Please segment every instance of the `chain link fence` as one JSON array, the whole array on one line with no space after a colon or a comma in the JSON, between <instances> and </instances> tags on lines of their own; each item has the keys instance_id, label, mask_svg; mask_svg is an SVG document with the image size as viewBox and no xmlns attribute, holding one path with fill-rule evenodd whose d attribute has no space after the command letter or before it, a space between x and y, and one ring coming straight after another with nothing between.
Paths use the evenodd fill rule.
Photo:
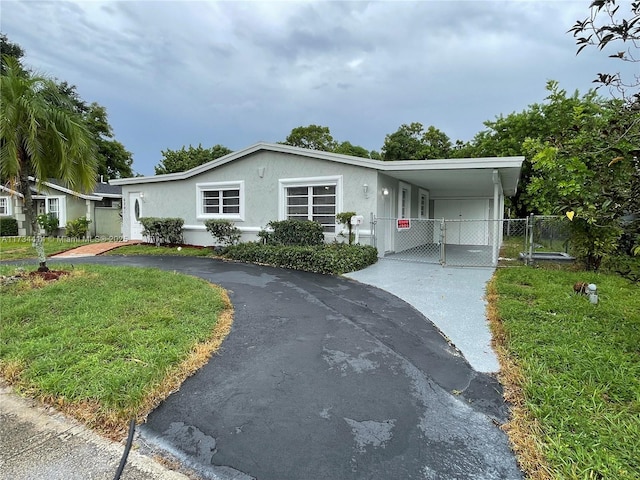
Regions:
<instances>
[{"instance_id":1,"label":"chain link fence","mask_svg":"<svg viewBox=\"0 0 640 480\"><path fill-rule=\"evenodd\" d=\"M415 219L406 219L371 217L372 242L384 257L397 260L431 263L453 266L494 266L500 264L522 264L521 260L531 251L568 252L568 228L567 219L563 217L532 216L524 219L474 220Z\"/></svg>"}]
</instances>

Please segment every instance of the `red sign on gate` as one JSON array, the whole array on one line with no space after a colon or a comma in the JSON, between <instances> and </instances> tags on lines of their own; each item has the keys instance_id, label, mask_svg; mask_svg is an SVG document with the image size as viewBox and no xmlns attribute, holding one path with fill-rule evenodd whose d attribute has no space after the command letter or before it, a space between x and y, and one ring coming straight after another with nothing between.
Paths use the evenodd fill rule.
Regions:
<instances>
[{"instance_id":1,"label":"red sign on gate","mask_svg":"<svg viewBox=\"0 0 640 480\"><path fill-rule=\"evenodd\" d=\"M410 219L397 219L397 230L406 230L411 228Z\"/></svg>"}]
</instances>

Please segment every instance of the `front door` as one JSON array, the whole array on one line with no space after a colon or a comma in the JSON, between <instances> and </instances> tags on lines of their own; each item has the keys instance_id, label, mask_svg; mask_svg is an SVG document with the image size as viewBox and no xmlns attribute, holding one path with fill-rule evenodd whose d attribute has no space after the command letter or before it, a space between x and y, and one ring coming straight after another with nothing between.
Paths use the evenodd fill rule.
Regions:
<instances>
[{"instance_id":1,"label":"front door","mask_svg":"<svg viewBox=\"0 0 640 480\"><path fill-rule=\"evenodd\" d=\"M142 203L139 192L133 192L129 194L129 205L130 227L130 239L135 240L143 240L142 230L143 232L143 227L139 220L142 215Z\"/></svg>"}]
</instances>

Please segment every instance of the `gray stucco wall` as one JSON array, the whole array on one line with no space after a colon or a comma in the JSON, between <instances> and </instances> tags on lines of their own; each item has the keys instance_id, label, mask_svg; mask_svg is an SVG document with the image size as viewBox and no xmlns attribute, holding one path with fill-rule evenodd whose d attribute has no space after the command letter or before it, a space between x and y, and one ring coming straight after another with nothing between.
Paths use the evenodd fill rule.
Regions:
<instances>
[{"instance_id":1,"label":"gray stucco wall","mask_svg":"<svg viewBox=\"0 0 640 480\"><path fill-rule=\"evenodd\" d=\"M123 185L123 236L131 238L131 229L130 193L143 194L140 211L140 216L175 217L184 219L185 242L203 245L213 245L213 239L204 227L204 219L197 218L198 202L196 183L231 182L244 181L244 219L232 221L243 233L243 240L254 240L258 231L270 221L282 219L280 180L322 177L339 177L339 186L337 192L337 212L353 211L365 217L365 223L361 229L361 243L368 243L370 212L375 212L377 201L377 172L365 168L278 152L260 151L187 179L163 182ZM366 195L363 188L365 183L369 187Z\"/></svg>"}]
</instances>

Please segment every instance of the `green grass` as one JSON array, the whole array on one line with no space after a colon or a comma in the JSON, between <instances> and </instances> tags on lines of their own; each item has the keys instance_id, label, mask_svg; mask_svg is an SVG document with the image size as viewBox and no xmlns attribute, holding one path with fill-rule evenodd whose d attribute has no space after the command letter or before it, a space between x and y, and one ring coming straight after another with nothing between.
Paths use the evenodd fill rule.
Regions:
<instances>
[{"instance_id":1,"label":"green grass","mask_svg":"<svg viewBox=\"0 0 640 480\"><path fill-rule=\"evenodd\" d=\"M181 246L179 251L177 246L157 246L149 244L139 244L137 245L128 245L116 248L105 253L107 255L160 255L183 256L190 256L201 257L214 256L215 253L212 247Z\"/></svg>"},{"instance_id":2,"label":"green grass","mask_svg":"<svg viewBox=\"0 0 640 480\"><path fill-rule=\"evenodd\" d=\"M496 307L505 335L504 345L524 375L523 395L526 408L540 425L539 442L555 479L640 479L640 343L640 287L615 275L536 268L500 269L495 275L495 286L498 294ZM597 283L600 303L593 306L585 296L573 294L574 282Z\"/></svg>"},{"instance_id":3,"label":"green grass","mask_svg":"<svg viewBox=\"0 0 640 480\"><path fill-rule=\"evenodd\" d=\"M168 375L172 376L197 345L210 340L220 314L230 307L223 291L198 278L147 268L55 265L55 270L69 270L71 274L53 282L24 281L0 287L0 310L3 314L0 329L0 374L19 390L31 396L56 402L81 417L85 415L77 410L95 407L92 414L96 423L113 421L125 425L127 418L153 406L153 396L157 396ZM0 274L9 275L15 272L15 267L0 266Z\"/></svg>"},{"instance_id":4,"label":"green grass","mask_svg":"<svg viewBox=\"0 0 640 480\"><path fill-rule=\"evenodd\" d=\"M37 260L37 254L35 249L32 244L32 240L28 240L23 237L0 237L0 260L4 261L28 259L32 259ZM46 256L57 254L89 243L88 241L82 241L64 238L45 238L43 243Z\"/></svg>"}]
</instances>

